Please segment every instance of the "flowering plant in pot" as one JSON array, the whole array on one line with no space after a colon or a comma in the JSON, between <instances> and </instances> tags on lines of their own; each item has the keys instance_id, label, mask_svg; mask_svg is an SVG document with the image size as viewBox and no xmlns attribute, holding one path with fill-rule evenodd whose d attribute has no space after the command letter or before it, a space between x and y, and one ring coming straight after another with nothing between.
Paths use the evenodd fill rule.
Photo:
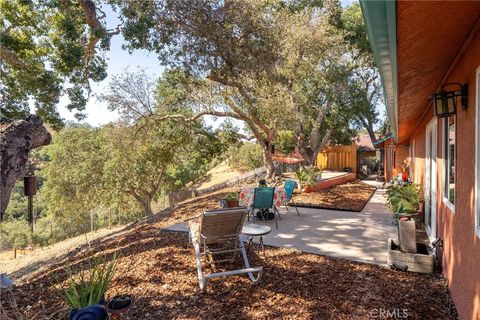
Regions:
<instances>
[{"instance_id":1,"label":"flowering plant in pot","mask_svg":"<svg viewBox=\"0 0 480 320\"><path fill-rule=\"evenodd\" d=\"M69 316L69 320L86 319L91 319L100 320L107 319L107 311L105 307L105 293L116 271L116 257L114 256L110 262L106 263L93 258L89 260L90 268L76 272L69 268L66 269L68 276L65 286L57 288L60 295L71 308Z\"/></svg>"},{"instance_id":2,"label":"flowering plant in pot","mask_svg":"<svg viewBox=\"0 0 480 320\"><path fill-rule=\"evenodd\" d=\"M239 196L238 193L231 193L226 196L227 207L229 208L238 207L239 205L239 199L238 201Z\"/></svg>"},{"instance_id":3,"label":"flowering plant in pot","mask_svg":"<svg viewBox=\"0 0 480 320\"><path fill-rule=\"evenodd\" d=\"M409 170L410 170L409 166L410 164L409 159L404 159L402 163L402 180L403 182L407 182L409 179Z\"/></svg>"}]
</instances>

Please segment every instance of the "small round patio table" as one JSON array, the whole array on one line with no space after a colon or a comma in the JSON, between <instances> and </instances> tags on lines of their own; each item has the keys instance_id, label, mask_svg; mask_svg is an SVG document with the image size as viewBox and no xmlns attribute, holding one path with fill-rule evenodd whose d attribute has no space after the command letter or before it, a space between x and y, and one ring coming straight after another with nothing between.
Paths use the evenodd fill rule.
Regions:
<instances>
[{"instance_id":1,"label":"small round patio table","mask_svg":"<svg viewBox=\"0 0 480 320\"><path fill-rule=\"evenodd\" d=\"M264 257L265 255L265 250L263 240L263 236L268 234L271 232L271 228L269 226L256 224L247 224L243 226L242 230L242 234L246 235L248 238L248 242L247 251L249 251L249 249L254 237L259 237L259 241L261 245Z\"/></svg>"}]
</instances>

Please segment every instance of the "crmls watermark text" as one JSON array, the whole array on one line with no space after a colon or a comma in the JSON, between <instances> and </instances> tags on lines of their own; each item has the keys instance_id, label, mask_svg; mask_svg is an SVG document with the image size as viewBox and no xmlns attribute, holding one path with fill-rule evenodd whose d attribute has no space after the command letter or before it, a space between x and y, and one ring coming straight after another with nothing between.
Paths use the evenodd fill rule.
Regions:
<instances>
[{"instance_id":1,"label":"crmls watermark text","mask_svg":"<svg viewBox=\"0 0 480 320\"><path fill-rule=\"evenodd\" d=\"M408 317L408 309L401 309L397 308L387 309L379 308L375 308L371 310L369 314L372 319L407 319Z\"/></svg>"}]
</instances>

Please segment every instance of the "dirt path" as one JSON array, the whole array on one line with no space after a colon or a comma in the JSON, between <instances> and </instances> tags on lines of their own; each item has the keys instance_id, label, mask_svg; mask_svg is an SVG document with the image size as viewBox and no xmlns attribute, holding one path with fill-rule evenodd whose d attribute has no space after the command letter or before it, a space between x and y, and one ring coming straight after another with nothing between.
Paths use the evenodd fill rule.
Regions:
<instances>
[{"instance_id":1,"label":"dirt path","mask_svg":"<svg viewBox=\"0 0 480 320\"><path fill-rule=\"evenodd\" d=\"M90 233L72 238L70 238L47 247L30 250L17 250L17 257L15 260L13 251L8 251L0 253L0 273L5 273L10 274L22 270L21 274L25 275L32 271L36 271L42 267L42 262L50 261L50 264L56 258L85 244L86 244L86 236L89 242L112 234L124 229L124 225L110 229L101 229L96 232Z\"/></svg>"}]
</instances>

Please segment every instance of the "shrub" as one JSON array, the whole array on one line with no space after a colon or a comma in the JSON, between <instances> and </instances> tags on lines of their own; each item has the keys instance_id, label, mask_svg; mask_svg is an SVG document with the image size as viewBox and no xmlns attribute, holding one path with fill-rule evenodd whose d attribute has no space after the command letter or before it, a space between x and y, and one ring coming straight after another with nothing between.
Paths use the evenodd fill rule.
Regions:
<instances>
[{"instance_id":1,"label":"shrub","mask_svg":"<svg viewBox=\"0 0 480 320\"><path fill-rule=\"evenodd\" d=\"M234 147L229 150L229 165L236 167L246 168L252 170L263 166L263 156L261 148L258 144L252 143L245 143L238 148Z\"/></svg>"},{"instance_id":2,"label":"shrub","mask_svg":"<svg viewBox=\"0 0 480 320\"><path fill-rule=\"evenodd\" d=\"M16 220L2 223L0 227L1 239L1 249L23 248L27 246L30 239L30 229L28 224L24 221Z\"/></svg>"},{"instance_id":3,"label":"shrub","mask_svg":"<svg viewBox=\"0 0 480 320\"><path fill-rule=\"evenodd\" d=\"M278 133L278 140L277 138L276 148L280 151L285 154L288 154L295 150L295 145L294 141L295 137L294 132L290 130L280 130Z\"/></svg>"},{"instance_id":4,"label":"shrub","mask_svg":"<svg viewBox=\"0 0 480 320\"><path fill-rule=\"evenodd\" d=\"M317 183L317 179L321 174L321 170L315 166L309 166L299 169L295 172L298 180L299 180L302 185L307 186L313 186Z\"/></svg>"},{"instance_id":5,"label":"shrub","mask_svg":"<svg viewBox=\"0 0 480 320\"><path fill-rule=\"evenodd\" d=\"M393 182L395 183L389 187L387 193L388 197L388 201L392 206L393 211L397 213L415 213L416 209L421 198L421 187L417 184L402 184L397 182Z\"/></svg>"},{"instance_id":6,"label":"shrub","mask_svg":"<svg viewBox=\"0 0 480 320\"><path fill-rule=\"evenodd\" d=\"M361 159L359 162L360 172L365 175L368 175L378 171L378 167L380 163L379 159L378 158L374 156L369 156L371 157L366 157ZM365 169L367 170L365 172L364 168Z\"/></svg>"}]
</instances>

